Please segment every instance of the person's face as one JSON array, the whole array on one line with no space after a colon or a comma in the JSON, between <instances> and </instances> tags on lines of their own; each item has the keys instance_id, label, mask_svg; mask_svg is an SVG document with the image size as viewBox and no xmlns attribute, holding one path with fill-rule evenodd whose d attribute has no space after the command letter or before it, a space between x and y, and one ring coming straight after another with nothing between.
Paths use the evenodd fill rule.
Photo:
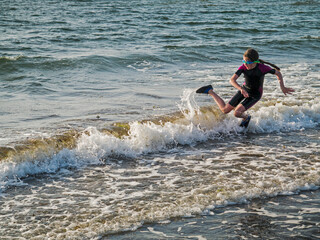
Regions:
<instances>
[{"instance_id":1,"label":"person's face","mask_svg":"<svg viewBox=\"0 0 320 240\"><path fill-rule=\"evenodd\" d=\"M257 63L254 63L247 57L243 57L244 62L245 60L244 64L247 69L247 70L251 70L251 69L255 68L255 67ZM252 63L250 63L251 61Z\"/></svg>"}]
</instances>

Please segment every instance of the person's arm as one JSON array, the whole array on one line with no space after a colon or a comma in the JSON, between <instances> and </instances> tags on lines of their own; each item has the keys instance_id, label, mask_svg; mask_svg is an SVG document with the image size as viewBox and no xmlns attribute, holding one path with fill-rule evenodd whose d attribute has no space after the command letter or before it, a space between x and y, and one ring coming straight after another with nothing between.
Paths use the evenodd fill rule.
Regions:
<instances>
[{"instance_id":1,"label":"person's arm","mask_svg":"<svg viewBox=\"0 0 320 240\"><path fill-rule=\"evenodd\" d=\"M240 77L236 74L235 74L231 77L230 81L231 85L240 91L241 91L241 94L246 98L250 97L249 96L249 95L246 90L239 85L236 80Z\"/></svg>"},{"instance_id":2,"label":"person's arm","mask_svg":"<svg viewBox=\"0 0 320 240\"><path fill-rule=\"evenodd\" d=\"M290 94L291 94L295 91L294 89L285 87L284 84L283 78L281 72L276 70L275 75L277 76L280 86L280 87L282 91L285 95Z\"/></svg>"}]
</instances>

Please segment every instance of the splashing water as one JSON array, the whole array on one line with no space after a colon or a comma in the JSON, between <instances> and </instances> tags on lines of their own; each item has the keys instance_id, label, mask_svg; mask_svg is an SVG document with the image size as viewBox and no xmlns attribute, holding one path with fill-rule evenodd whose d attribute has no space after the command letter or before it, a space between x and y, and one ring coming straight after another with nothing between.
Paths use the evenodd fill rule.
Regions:
<instances>
[{"instance_id":1,"label":"splashing water","mask_svg":"<svg viewBox=\"0 0 320 240\"><path fill-rule=\"evenodd\" d=\"M195 99L195 91L192 89L184 89L182 94L180 103L176 104L178 105L178 107L185 117L185 118L191 122L193 121L195 116L201 114L200 108L197 103Z\"/></svg>"}]
</instances>

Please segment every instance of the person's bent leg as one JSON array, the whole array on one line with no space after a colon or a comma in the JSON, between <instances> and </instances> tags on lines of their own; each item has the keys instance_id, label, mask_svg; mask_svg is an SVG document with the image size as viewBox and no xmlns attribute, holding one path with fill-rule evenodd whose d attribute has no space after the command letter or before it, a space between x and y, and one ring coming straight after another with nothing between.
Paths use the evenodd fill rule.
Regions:
<instances>
[{"instance_id":1,"label":"person's bent leg","mask_svg":"<svg viewBox=\"0 0 320 240\"><path fill-rule=\"evenodd\" d=\"M220 110L225 114L229 113L230 112L242 101L244 97L242 96L240 91L228 102L230 103L225 103L223 99L217 94L213 91L212 85L206 85L208 86L204 86L196 90L196 93L203 94L209 94L214 100L217 104Z\"/></svg>"},{"instance_id":2,"label":"person's bent leg","mask_svg":"<svg viewBox=\"0 0 320 240\"><path fill-rule=\"evenodd\" d=\"M247 110L241 103L235 110L234 114L236 117L241 118L243 119L240 124L239 126L242 127L247 128L251 119L251 117L248 113L247 115L246 110Z\"/></svg>"},{"instance_id":3,"label":"person's bent leg","mask_svg":"<svg viewBox=\"0 0 320 240\"><path fill-rule=\"evenodd\" d=\"M211 89L210 89L208 93L212 97L219 107L220 110L225 114L226 114L233 110L235 108L228 103L226 104L222 98L218 95Z\"/></svg>"},{"instance_id":4,"label":"person's bent leg","mask_svg":"<svg viewBox=\"0 0 320 240\"><path fill-rule=\"evenodd\" d=\"M239 118L243 118L244 120L248 118L249 114L246 113L247 110L253 106L259 101L261 97L256 97L258 98L252 97L248 97L250 98L246 98L242 103L238 105L235 109L234 115Z\"/></svg>"},{"instance_id":5,"label":"person's bent leg","mask_svg":"<svg viewBox=\"0 0 320 240\"><path fill-rule=\"evenodd\" d=\"M244 112L247 110L242 104L239 104L236 108L234 112L234 116L238 118L241 118L246 119L248 116L249 115Z\"/></svg>"}]
</instances>

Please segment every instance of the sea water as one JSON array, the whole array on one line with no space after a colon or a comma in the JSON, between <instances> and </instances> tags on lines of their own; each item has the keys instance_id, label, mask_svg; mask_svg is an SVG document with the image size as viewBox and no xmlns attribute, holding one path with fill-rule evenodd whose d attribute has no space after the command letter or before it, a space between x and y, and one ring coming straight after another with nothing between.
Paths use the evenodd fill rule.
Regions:
<instances>
[{"instance_id":1,"label":"sea water","mask_svg":"<svg viewBox=\"0 0 320 240\"><path fill-rule=\"evenodd\" d=\"M0 2L0 158L0 239L126 239L130 237L154 239L223 239L227 236L234 238L303 238L316 239L319 235L319 201L320 171L319 148L320 144L319 19L319 1L244 1L155 1L111 1L5 0ZM295 94L285 96L281 91L276 76L266 74L263 98L249 112L253 116L248 129L242 129L233 114L223 115L210 97L194 93L198 87L209 84L227 101L237 92L229 83L230 78L242 63L242 55L249 46L259 50L260 58L280 66L286 86L296 89ZM267 225L252 216L252 212L272 218ZM295 214L286 213L286 209L297 209ZM230 226L236 226L234 235L230 234ZM261 234L275 229L275 234ZM258 202L260 207L249 211Z\"/></svg>"}]
</instances>

